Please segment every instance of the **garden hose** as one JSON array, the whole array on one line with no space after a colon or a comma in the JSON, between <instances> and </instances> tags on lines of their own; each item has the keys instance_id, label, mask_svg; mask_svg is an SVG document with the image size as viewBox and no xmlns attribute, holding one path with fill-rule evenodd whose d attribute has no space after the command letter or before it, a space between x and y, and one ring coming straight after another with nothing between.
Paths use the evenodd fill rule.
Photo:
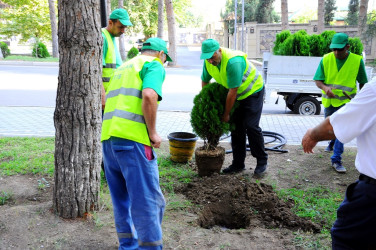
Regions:
<instances>
[{"instance_id":1,"label":"garden hose","mask_svg":"<svg viewBox=\"0 0 376 250\"><path fill-rule=\"evenodd\" d=\"M278 133L274 132L267 131L263 131L262 133L264 137L264 144L274 143L274 142L278 141L279 143L272 147L265 147L266 152L267 151L271 151L283 153L287 153L288 151L289 150L282 149L286 143L287 142L286 138L282 135ZM222 140L226 139L230 137L230 135L226 134L219 139ZM248 143L246 146L247 151L250 151L250 148ZM231 153L232 153L232 150L226 150L226 154ZM266 138L269 138L267 141Z\"/></svg>"}]
</instances>

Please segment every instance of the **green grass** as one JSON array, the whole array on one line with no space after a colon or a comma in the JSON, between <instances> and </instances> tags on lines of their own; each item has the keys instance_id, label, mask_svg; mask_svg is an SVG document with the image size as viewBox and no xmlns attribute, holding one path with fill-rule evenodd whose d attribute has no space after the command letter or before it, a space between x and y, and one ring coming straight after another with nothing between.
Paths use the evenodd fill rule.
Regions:
<instances>
[{"instance_id":1,"label":"green grass","mask_svg":"<svg viewBox=\"0 0 376 250\"><path fill-rule=\"evenodd\" d=\"M193 172L188 163L184 164L179 163L175 163L170 160L169 157L164 155L158 158L159 173L160 179L160 185L163 191L170 193L174 193L174 188L177 184L182 183L189 183L192 177L197 176L197 173Z\"/></svg>"},{"instance_id":2,"label":"green grass","mask_svg":"<svg viewBox=\"0 0 376 250\"><path fill-rule=\"evenodd\" d=\"M0 175L31 174L38 174L52 176L54 171L54 138L19 137L0 137Z\"/></svg>"},{"instance_id":3,"label":"green grass","mask_svg":"<svg viewBox=\"0 0 376 250\"><path fill-rule=\"evenodd\" d=\"M3 191L0 191L0 205L4 205L7 201L11 199L12 195L11 193Z\"/></svg>"},{"instance_id":4,"label":"green grass","mask_svg":"<svg viewBox=\"0 0 376 250\"><path fill-rule=\"evenodd\" d=\"M59 60L60 59L51 57L45 58L38 58L30 56L23 56L15 55L11 55L1 60L6 61L28 61L45 62L59 62Z\"/></svg>"},{"instance_id":5,"label":"green grass","mask_svg":"<svg viewBox=\"0 0 376 250\"><path fill-rule=\"evenodd\" d=\"M319 186L317 187L309 187L305 190L293 188L289 189L284 189L277 191L278 195L284 200L288 200L292 199L294 203L293 211L299 216L309 218L314 222L322 225L324 230L330 229L334 222L336 218L336 213L337 209L343 198L343 194L338 192L334 192L324 187Z\"/></svg>"}]
</instances>

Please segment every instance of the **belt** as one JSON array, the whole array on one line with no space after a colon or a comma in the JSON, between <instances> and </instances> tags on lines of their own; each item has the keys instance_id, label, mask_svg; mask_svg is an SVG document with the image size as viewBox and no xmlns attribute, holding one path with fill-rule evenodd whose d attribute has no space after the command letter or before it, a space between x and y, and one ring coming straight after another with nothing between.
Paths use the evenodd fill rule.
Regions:
<instances>
[{"instance_id":1,"label":"belt","mask_svg":"<svg viewBox=\"0 0 376 250\"><path fill-rule=\"evenodd\" d=\"M364 181L367 183L376 185L376 179L375 179L363 174L360 174L359 179L359 180Z\"/></svg>"}]
</instances>

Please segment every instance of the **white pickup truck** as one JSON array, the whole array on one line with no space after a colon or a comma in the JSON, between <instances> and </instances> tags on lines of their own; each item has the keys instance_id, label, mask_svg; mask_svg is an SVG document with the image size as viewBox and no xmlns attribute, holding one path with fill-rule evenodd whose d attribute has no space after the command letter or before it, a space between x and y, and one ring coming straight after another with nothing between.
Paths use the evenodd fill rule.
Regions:
<instances>
[{"instance_id":1,"label":"white pickup truck","mask_svg":"<svg viewBox=\"0 0 376 250\"><path fill-rule=\"evenodd\" d=\"M318 115L321 111L321 90L317 87L313 78L315 74L322 57L289 56L277 56L267 52L263 56L263 75L266 89L265 96L265 103L270 103L271 92L275 92L279 95L283 96L287 107L295 113L305 115ZM372 77L372 67L365 67L369 81Z\"/></svg>"}]
</instances>

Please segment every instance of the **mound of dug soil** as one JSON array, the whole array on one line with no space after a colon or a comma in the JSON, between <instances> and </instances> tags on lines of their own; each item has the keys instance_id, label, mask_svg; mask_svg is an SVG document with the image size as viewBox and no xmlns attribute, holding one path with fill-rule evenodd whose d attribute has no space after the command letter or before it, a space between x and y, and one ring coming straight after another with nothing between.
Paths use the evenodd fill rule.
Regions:
<instances>
[{"instance_id":1,"label":"mound of dug soil","mask_svg":"<svg viewBox=\"0 0 376 250\"><path fill-rule=\"evenodd\" d=\"M291 229L308 231L319 232L321 228L309 220L297 216L291 210L292 206L292 202L285 202L279 199L271 186L263 183L257 183L249 181L249 177L243 177L240 175L220 175L216 174L210 177L196 178L190 183L182 187L176 191L183 194L194 203L200 205L201 209L199 215L198 224L204 228L210 228L216 225L232 229L245 228L250 228L261 224L267 228L278 228L282 227Z\"/></svg>"}]
</instances>

